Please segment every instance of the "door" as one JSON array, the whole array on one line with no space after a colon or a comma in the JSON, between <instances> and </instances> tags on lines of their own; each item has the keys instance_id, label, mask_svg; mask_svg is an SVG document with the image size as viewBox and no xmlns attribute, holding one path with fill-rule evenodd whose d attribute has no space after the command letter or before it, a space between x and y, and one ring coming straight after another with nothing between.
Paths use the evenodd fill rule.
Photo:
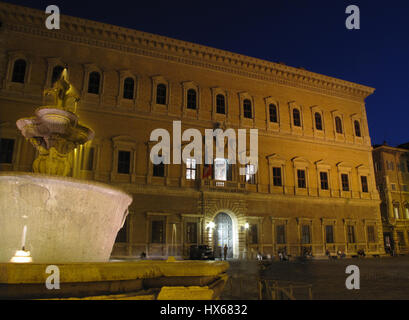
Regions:
<instances>
[{"instance_id":1,"label":"door","mask_svg":"<svg viewBox=\"0 0 409 320\"><path fill-rule=\"evenodd\" d=\"M214 244L215 252L215 257L224 258L224 247L226 244L228 249L227 252L227 258L233 258L233 230L232 221L229 215L225 213L219 213L215 219L215 246Z\"/></svg>"}]
</instances>

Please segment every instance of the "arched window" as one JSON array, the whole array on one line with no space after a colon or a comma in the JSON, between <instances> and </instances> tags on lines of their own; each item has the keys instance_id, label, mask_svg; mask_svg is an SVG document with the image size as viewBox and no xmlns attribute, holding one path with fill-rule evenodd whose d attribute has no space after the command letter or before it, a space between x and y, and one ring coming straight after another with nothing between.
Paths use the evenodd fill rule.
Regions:
<instances>
[{"instance_id":1,"label":"arched window","mask_svg":"<svg viewBox=\"0 0 409 320\"><path fill-rule=\"evenodd\" d=\"M323 130L322 122L322 118L320 113L318 112L316 112L315 115L315 126L317 130Z\"/></svg>"},{"instance_id":2,"label":"arched window","mask_svg":"<svg viewBox=\"0 0 409 320\"><path fill-rule=\"evenodd\" d=\"M19 59L14 62L12 77L12 82L20 83L24 83L25 81L26 68L27 64L25 60L21 59Z\"/></svg>"},{"instance_id":3,"label":"arched window","mask_svg":"<svg viewBox=\"0 0 409 320\"><path fill-rule=\"evenodd\" d=\"M221 94L218 94L216 97L216 113L223 114L225 114L225 96Z\"/></svg>"},{"instance_id":4,"label":"arched window","mask_svg":"<svg viewBox=\"0 0 409 320\"><path fill-rule=\"evenodd\" d=\"M129 77L127 77L124 81L123 94L123 98L126 99L130 99L130 100L134 99L134 94L135 82L133 78Z\"/></svg>"},{"instance_id":5,"label":"arched window","mask_svg":"<svg viewBox=\"0 0 409 320\"><path fill-rule=\"evenodd\" d=\"M278 122L277 109L276 105L274 104L270 104L269 107L269 116L270 122L274 122L274 123Z\"/></svg>"},{"instance_id":6,"label":"arched window","mask_svg":"<svg viewBox=\"0 0 409 320\"><path fill-rule=\"evenodd\" d=\"M243 102L243 113L245 118L247 118L251 119L252 117L252 110L251 101L249 99L245 99Z\"/></svg>"},{"instance_id":7,"label":"arched window","mask_svg":"<svg viewBox=\"0 0 409 320\"><path fill-rule=\"evenodd\" d=\"M157 86L156 99L156 103L159 104L166 105L166 85L162 84L158 84Z\"/></svg>"},{"instance_id":8,"label":"arched window","mask_svg":"<svg viewBox=\"0 0 409 320\"><path fill-rule=\"evenodd\" d=\"M89 74L88 91L88 93L97 94L99 94L100 88L100 76L99 72L94 71Z\"/></svg>"},{"instance_id":9,"label":"arched window","mask_svg":"<svg viewBox=\"0 0 409 320\"><path fill-rule=\"evenodd\" d=\"M336 129L336 133L341 134L343 133L342 123L341 118L337 116L336 118L335 116L335 123Z\"/></svg>"},{"instance_id":10,"label":"arched window","mask_svg":"<svg viewBox=\"0 0 409 320\"><path fill-rule=\"evenodd\" d=\"M187 92L187 108L190 109L196 109L197 105L197 98L196 91L193 89L189 89Z\"/></svg>"},{"instance_id":11,"label":"arched window","mask_svg":"<svg viewBox=\"0 0 409 320\"><path fill-rule=\"evenodd\" d=\"M61 74L64 69L64 67L58 65L53 68L51 80L51 85L52 85L60 78Z\"/></svg>"},{"instance_id":12,"label":"arched window","mask_svg":"<svg viewBox=\"0 0 409 320\"><path fill-rule=\"evenodd\" d=\"M360 124L358 120L355 120L354 122L355 134L357 137L361 137L361 133Z\"/></svg>"},{"instance_id":13,"label":"arched window","mask_svg":"<svg viewBox=\"0 0 409 320\"><path fill-rule=\"evenodd\" d=\"M293 122L294 126L302 127L301 126L301 120L300 111L298 109L294 108L293 111Z\"/></svg>"}]
</instances>

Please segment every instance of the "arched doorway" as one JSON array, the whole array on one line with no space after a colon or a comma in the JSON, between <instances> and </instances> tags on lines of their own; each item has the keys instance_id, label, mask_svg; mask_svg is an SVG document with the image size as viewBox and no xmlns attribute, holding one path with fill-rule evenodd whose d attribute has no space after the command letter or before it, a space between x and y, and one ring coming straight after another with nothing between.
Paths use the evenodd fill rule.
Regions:
<instances>
[{"instance_id":1,"label":"arched doorway","mask_svg":"<svg viewBox=\"0 0 409 320\"><path fill-rule=\"evenodd\" d=\"M223 249L226 244L228 248L227 254L227 258L233 258L233 250L234 252L233 243L233 225L231 217L227 214L223 212L216 215L214 220L215 224L215 238L214 236L215 241L214 245L215 251L215 257L223 258Z\"/></svg>"}]
</instances>

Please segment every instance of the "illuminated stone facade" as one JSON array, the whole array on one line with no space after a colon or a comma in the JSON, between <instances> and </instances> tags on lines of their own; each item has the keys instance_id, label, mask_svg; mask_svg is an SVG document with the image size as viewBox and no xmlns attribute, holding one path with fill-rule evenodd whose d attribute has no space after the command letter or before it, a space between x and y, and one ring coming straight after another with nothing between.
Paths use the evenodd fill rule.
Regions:
<instances>
[{"instance_id":1,"label":"illuminated stone facade","mask_svg":"<svg viewBox=\"0 0 409 320\"><path fill-rule=\"evenodd\" d=\"M214 244L214 239L229 240L228 255L237 258L254 257L257 252L276 255L280 249L295 257L310 249L315 256L324 255L327 249L334 253L339 249L353 255L360 247L368 253L383 253L383 241L378 192L375 185L371 147L364 100L375 89L304 70L182 41L77 18L61 16L61 30L46 30L44 12L0 3L0 135L2 146L1 171L30 171L35 156L33 147L19 135L15 125L17 119L32 114L33 108L46 102L40 93L50 86L61 66L68 66L69 79L82 95L78 113L84 124L94 129L96 138L84 147L76 149L71 156L73 177L99 181L120 187L133 195L129 218L118 238L113 253L117 257L135 257L144 252L150 257L172 255L187 257L192 244ZM255 176L239 176L239 165L229 165L226 181L215 181L202 165L193 166L179 165L154 166L149 160L150 149L155 143L149 141L150 133L157 128L172 130L173 120L182 120L182 129L195 128L202 131L215 128L259 129L259 167ZM232 220L222 231L220 222L212 230L210 222L219 221L218 213L225 213L224 220ZM220 248L215 247L216 254L220 255Z\"/></svg>"},{"instance_id":2,"label":"illuminated stone facade","mask_svg":"<svg viewBox=\"0 0 409 320\"><path fill-rule=\"evenodd\" d=\"M380 195L381 201L381 212L386 250L390 244L390 249L394 249L397 254L403 253L407 254L409 251L409 149L409 144L403 145L397 148L386 145L374 147L373 154L376 182Z\"/></svg>"}]
</instances>

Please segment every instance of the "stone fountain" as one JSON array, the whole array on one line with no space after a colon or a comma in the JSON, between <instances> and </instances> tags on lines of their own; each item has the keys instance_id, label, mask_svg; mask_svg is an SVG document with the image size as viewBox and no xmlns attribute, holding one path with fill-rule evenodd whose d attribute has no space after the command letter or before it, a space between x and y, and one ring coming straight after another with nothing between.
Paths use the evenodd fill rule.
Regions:
<instances>
[{"instance_id":1,"label":"stone fountain","mask_svg":"<svg viewBox=\"0 0 409 320\"><path fill-rule=\"evenodd\" d=\"M46 96L53 99L50 105L37 108L34 117L19 119L16 126L36 149L38 155L33 164L34 173L0 172L0 298L70 298L145 299L214 299L219 297L227 280L226 272L228 263L215 261L209 262L176 261L172 259L165 261L142 261L108 262L118 232L125 222L132 197L119 189L100 183L69 178L71 168L69 157L73 150L95 137L93 130L81 124L77 114L79 95L68 80L66 68L52 88L45 91ZM46 272L48 265L57 265L61 275L61 290L48 290L44 284L48 276Z\"/></svg>"}]
</instances>

